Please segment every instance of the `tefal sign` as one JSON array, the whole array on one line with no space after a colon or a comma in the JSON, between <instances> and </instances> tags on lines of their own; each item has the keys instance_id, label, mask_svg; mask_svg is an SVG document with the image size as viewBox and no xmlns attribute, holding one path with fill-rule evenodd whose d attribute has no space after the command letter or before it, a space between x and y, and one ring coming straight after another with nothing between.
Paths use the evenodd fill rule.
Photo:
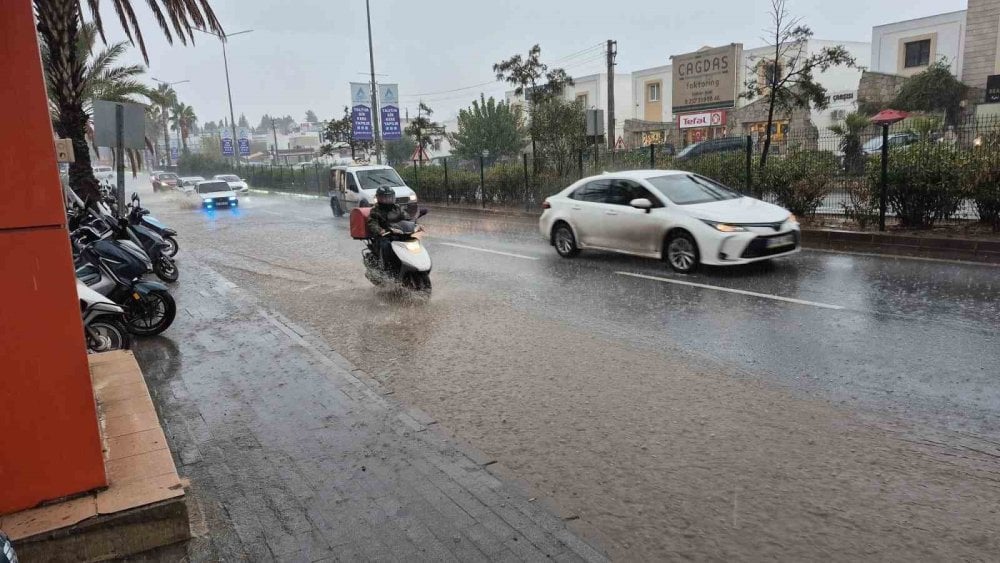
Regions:
<instances>
[{"instance_id":1,"label":"tefal sign","mask_svg":"<svg viewBox=\"0 0 1000 563\"><path fill-rule=\"evenodd\" d=\"M712 127L725 125L726 119L726 111L712 111L707 112L683 115L678 116L678 127L682 129L708 127Z\"/></svg>"}]
</instances>

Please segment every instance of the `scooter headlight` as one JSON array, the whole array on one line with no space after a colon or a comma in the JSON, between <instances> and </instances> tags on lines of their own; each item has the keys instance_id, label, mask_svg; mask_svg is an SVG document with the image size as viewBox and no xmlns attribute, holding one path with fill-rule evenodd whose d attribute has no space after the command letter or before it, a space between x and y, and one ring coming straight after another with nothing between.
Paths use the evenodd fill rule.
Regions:
<instances>
[{"instance_id":1,"label":"scooter headlight","mask_svg":"<svg viewBox=\"0 0 1000 563\"><path fill-rule=\"evenodd\" d=\"M419 253L421 249L421 245L419 241L415 240L413 241L409 241L405 243L406 249L413 253Z\"/></svg>"}]
</instances>

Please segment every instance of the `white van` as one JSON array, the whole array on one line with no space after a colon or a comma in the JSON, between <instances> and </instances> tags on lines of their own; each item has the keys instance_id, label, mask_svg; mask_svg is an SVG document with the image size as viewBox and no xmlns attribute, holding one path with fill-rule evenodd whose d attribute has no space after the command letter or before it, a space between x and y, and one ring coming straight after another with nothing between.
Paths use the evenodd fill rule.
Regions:
<instances>
[{"instance_id":1,"label":"white van","mask_svg":"<svg viewBox=\"0 0 1000 563\"><path fill-rule=\"evenodd\" d=\"M368 207L375 204L375 193L378 188L384 186L391 187L395 193L397 204L405 208L411 216L416 213L417 194L406 184L393 167L384 165L373 165L371 166L338 166L331 168L330 204L334 215L340 217L348 210L355 207Z\"/></svg>"}]
</instances>

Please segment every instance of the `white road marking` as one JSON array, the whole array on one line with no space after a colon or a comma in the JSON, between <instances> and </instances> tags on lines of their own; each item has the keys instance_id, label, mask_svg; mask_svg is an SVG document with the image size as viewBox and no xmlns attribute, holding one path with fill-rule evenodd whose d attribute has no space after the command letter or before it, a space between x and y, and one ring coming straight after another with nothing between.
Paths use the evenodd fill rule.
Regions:
<instances>
[{"instance_id":1,"label":"white road marking","mask_svg":"<svg viewBox=\"0 0 1000 563\"><path fill-rule=\"evenodd\" d=\"M615 274L621 275L676 284L751 296L768 299L835 310L843 310L843 306L822 303L797 299L775 295L710 285L691 282L654 276L619 271Z\"/></svg>"},{"instance_id":2,"label":"white road marking","mask_svg":"<svg viewBox=\"0 0 1000 563\"><path fill-rule=\"evenodd\" d=\"M478 251L507 256L517 258L531 260L539 260L539 258L535 257L500 251L477 247L445 242L438 242L437 244Z\"/></svg>"}]
</instances>

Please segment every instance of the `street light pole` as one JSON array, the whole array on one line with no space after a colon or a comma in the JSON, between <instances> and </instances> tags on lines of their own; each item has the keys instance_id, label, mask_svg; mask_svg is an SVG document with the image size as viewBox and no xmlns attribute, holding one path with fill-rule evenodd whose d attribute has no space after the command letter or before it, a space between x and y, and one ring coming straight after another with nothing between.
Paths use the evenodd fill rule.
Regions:
<instances>
[{"instance_id":1,"label":"street light pole","mask_svg":"<svg viewBox=\"0 0 1000 563\"><path fill-rule=\"evenodd\" d=\"M366 6L368 37L370 58L371 92L372 120L375 141L376 157L377 164L381 164L381 153L382 149L379 122L379 110L377 104L376 91L375 72L371 26L370 7L370 0L366 0Z\"/></svg>"},{"instance_id":2,"label":"street light pole","mask_svg":"<svg viewBox=\"0 0 1000 563\"><path fill-rule=\"evenodd\" d=\"M231 128L233 147L233 154L234 160L238 166L239 160L239 154L238 141L236 131L236 123L234 113L229 73L228 70L228 59L226 49L226 43L229 37L252 32L252 29L226 34L218 34L196 28L192 28L196 30L219 38L222 45L227 92L230 115Z\"/></svg>"}]
</instances>

